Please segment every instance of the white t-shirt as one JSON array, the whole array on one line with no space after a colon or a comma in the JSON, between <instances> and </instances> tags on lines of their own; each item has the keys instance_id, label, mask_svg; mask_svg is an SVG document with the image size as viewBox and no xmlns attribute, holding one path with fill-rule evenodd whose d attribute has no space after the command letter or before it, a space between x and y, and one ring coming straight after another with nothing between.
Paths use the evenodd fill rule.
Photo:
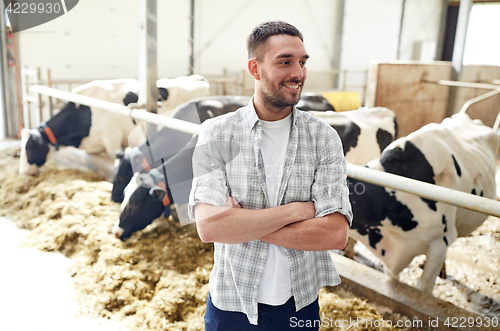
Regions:
<instances>
[{"instance_id":1,"label":"white t-shirt","mask_svg":"<svg viewBox=\"0 0 500 331\"><path fill-rule=\"evenodd\" d=\"M278 193L282 178L283 171L291 124L291 114L282 120L272 122L262 121L262 137L260 149L262 154L265 171L267 192L270 207L274 207L278 205ZM284 247L278 246L273 244L269 244L268 254L265 267L259 288L258 302L271 305L283 305L291 296L291 281L290 264Z\"/></svg>"}]
</instances>

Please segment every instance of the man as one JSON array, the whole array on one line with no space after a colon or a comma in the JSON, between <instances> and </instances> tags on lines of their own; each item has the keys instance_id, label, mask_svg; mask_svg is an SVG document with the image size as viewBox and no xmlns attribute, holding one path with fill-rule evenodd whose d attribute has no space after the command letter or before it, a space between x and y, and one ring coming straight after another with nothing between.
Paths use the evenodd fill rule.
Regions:
<instances>
[{"instance_id":1,"label":"man","mask_svg":"<svg viewBox=\"0 0 500 331\"><path fill-rule=\"evenodd\" d=\"M194 179L190 197L189 214L196 222L199 235L203 242L215 242L215 259L210 278L210 290L205 317L206 330L296 330L299 319L315 327L301 330L317 330L320 325L318 299L319 289L324 286L340 284L340 280L327 250L344 248L347 238L347 232L352 216L346 183L346 167L339 136L331 127L307 113L295 109L307 75L306 62L309 57L305 50L302 34L292 25L279 21L264 23L256 27L248 39L248 69L255 81L254 95L248 106L205 122L193 158Z\"/></svg>"}]
</instances>

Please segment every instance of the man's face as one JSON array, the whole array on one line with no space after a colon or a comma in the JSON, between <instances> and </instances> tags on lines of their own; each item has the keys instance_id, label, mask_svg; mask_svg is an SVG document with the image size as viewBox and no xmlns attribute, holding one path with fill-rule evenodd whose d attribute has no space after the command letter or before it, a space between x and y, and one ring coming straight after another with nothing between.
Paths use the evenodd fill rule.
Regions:
<instances>
[{"instance_id":1,"label":"man's face","mask_svg":"<svg viewBox=\"0 0 500 331\"><path fill-rule=\"evenodd\" d=\"M297 37L282 34L269 37L261 52L260 68L259 72L260 76L260 90L263 100L271 106L278 108L283 108L297 104L307 75L306 62L309 57L301 40Z\"/></svg>"}]
</instances>

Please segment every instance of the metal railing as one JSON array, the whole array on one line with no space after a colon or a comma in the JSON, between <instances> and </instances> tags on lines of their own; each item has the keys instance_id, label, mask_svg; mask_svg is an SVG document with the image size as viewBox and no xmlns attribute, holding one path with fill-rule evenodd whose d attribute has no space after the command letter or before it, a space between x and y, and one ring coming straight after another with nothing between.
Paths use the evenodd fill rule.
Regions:
<instances>
[{"instance_id":1,"label":"metal railing","mask_svg":"<svg viewBox=\"0 0 500 331\"><path fill-rule=\"evenodd\" d=\"M352 178L374 184L387 187L423 197L429 199L442 202L474 211L495 216L500 217L500 201L490 199L435 185L384 172L371 169L347 163L347 175ZM164 116L153 114L141 109L134 109L132 110L125 106L105 101L47 87L39 85L33 85L28 89L35 93L55 97L63 100L100 108L137 119L143 120L184 132L192 134L199 134L200 130L200 125Z\"/></svg>"}]
</instances>

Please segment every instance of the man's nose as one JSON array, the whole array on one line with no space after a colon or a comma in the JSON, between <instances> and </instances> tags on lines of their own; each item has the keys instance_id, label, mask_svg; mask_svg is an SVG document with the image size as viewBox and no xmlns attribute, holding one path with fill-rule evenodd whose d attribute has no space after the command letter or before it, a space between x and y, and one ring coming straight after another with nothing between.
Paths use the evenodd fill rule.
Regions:
<instances>
[{"instance_id":1,"label":"man's nose","mask_svg":"<svg viewBox=\"0 0 500 331\"><path fill-rule=\"evenodd\" d=\"M299 63L295 63L292 67L291 73L291 77L294 78L298 79L302 79L306 77L305 67L303 66Z\"/></svg>"}]
</instances>

